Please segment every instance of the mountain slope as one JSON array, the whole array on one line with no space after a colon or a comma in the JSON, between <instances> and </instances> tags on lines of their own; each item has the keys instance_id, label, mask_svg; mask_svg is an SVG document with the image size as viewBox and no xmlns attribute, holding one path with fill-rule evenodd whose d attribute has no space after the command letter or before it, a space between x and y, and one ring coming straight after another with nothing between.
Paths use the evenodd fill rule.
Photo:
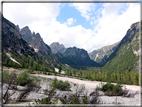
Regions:
<instances>
[{"instance_id":1,"label":"mountain slope","mask_svg":"<svg viewBox=\"0 0 142 107\"><path fill-rule=\"evenodd\" d=\"M63 56L60 52L56 53L55 55L59 61L63 64L66 64L71 66L75 66L76 64L67 58Z\"/></svg>"},{"instance_id":2,"label":"mountain slope","mask_svg":"<svg viewBox=\"0 0 142 107\"><path fill-rule=\"evenodd\" d=\"M101 65L106 62L107 58L113 53L117 46L118 46L119 42L116 43L112 45L102 47L101 49L95 50L93 52L89 53L89 56L90 58L98 63L102 64Z\"/></svg>"},{"instance_id":3,"label":"mountain slope","mask_svg":"<svg viewBox=\"0 0 142 107\"><path fill-rule=\"evenodd\" d=\"M67 49L63 55L63 56L67 58L77 65L78 66L99 66L98 63L97 63L90 59L89 55L88 55L87 51L83 50L85 49L81 49L74 47L72 48L67 48Z\"/></svg>"},{"instance_id":4,"label":"mountain slope","mask_svg":"<svg viewBox=\"0 0 142 107\"><path fill-rule=\"evenodd\" d=\"M5 66L13 67L17 68L26 68L34 70L48 71L52 69L52 67L44 60L36 53L32 47L30 47L28 43L24 40L23 39L19 31L19 30L18 26L16 26L11 22L6 19L2 16L2 48L2 65Z\"/></svg>"},{"instance_id":5,"label":"mountain slope","mask_svg":"<svg viewBox=\"0 0 142 107\"><path fill-rule=\"evenodd\" d=\"M2 22L3 21L2 25L3 23L2 30L2 41L3 39L2 46L4 48L2 48L5 53L6 53L13 50L19 54L25 54L27 56L35 56L33 57L37 58L37 56L33 49L28 46L27 42L24 41L21 36L18 29L17 29L15 25L3 17L3 18Z\"/></svg>"},{"instance_id":6,"label":"mountain slope","mask_svg":"<svg viewBox=\"0 0 142 107\"><path fill-rule=\"evenodd\" d=\"M9 66L13 64L16 66L22 66L23 61L22 60L24 57L26 61L27 59L28 61L28 57L30 59L31 57L36 60L38 59L38 56L33 49L34 48L29 47L29 46L26 41L23 40L19 32L19 28L18 30L17 27L12 23L6 19L2 16L2 43L3 61L3 65L9 65Z\"/></svg>"},{"instance_id":7,"label":"mountain slope","mask_svg":"<svg viewBox=\"0 0 142 107\"><path fill-rule=\"evenodd\" d=\"M138 54L140 50L139 47L139 29L140 23L138 22L133 24L132 24L130 28L127 32L125 36L120 43L113 53L112 53L108 59L108 61L103 67L103 69L111 71L111 72L116 71L124 72L125 71L137 71L138 73L138 64L139 54Z\"/></svg>"},{"instance_id":8,"label":"mountain slope","mask_svg":"<svg viewBox=\"0 0 142 107\"><path fill-rule=\"evenodd\" d=\"M50 48L51 48L53 54L55 54L59 52L63 54L66 50L66 49L63 44L59 44L58 42L52 42L54 43L50 44Z\"/></svg>"},{"instance_id":9,"label":"mountain slope","mask_svg":"<svg viewBox=\"0 0 142 107\"><path fill-rule=\"evenodd\" d=\"M52 54L51 48L45 43L44 42L39 33L35 34L34 31L32 34L28 26L27 26L23 28L22 28L20 32L20 35L21 33L23 39L28 43L30 47L32 47L42 60L43 60L47 61L45 62L52 66L58 67L60 62L58 61L60 60L57 60L56 56Z\"/></svg>"}]
</instances>

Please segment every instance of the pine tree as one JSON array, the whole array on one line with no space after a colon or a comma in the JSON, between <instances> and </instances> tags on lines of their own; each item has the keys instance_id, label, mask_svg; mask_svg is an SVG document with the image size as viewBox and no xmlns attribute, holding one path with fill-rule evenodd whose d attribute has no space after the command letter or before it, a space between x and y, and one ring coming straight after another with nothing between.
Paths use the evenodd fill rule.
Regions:
<instances>
[{"instance_id":1,"label":"pine tree","mask_svg":"<svg viewBox=\"0 0 142 107\"><path fill-rule=\"evenodd\" d=\"M55 73L55 68L53 66L53 73Z\"/></svg>"},{"instance_id":2,"label":"pine tree","mask_svg":"<svg viewBox=\"0 0 142 107\"><path fill-rule=\"evenodd\" d=\"M105 78L104 76L105 81L107 81L108 75L108 71L105 72Z\"/></svg>"},{"instance_id":3,"label":"pine tree","mask_svg":"<svg viewBox=\"0 0 142 107\"><path fill-rule=\"evenodd\" d=\"M73 74L75 77L76 75L76 71L74 69Z\"/></svg>"},{"instance_id":4,"label":"pine tree","mask_svg":"<svg viewBox=\"0 0 142 107\"><path fill-rule=\"evenodd\" d=\"M80 76L81 78L82 76L82 72L81 68L79 72Z\"/></svg>"},{"instance_id":5,"label":"pine tree","mask_svg":"<svg viewBox=\"0 0 142 107\"><path fill-rule=\"evenodd\" d=\"M61 67L62 65L60 63L59 69L59 73L61 73Z\"/></svg>"}]
</instances>

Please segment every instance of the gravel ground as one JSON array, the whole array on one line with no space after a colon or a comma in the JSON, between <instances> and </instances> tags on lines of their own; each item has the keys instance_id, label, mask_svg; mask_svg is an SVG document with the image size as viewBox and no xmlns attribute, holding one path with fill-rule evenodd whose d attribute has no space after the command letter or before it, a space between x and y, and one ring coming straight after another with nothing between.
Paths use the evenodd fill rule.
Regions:
<instances>
[{"instance_id":1,"label":"gravel ground","mask_svg":"<svg viewBox=\"0 0 142 107\"><path fill-rule=\"evenodd\" d=\"M141 96L142 95L138 94L141 92L140 86L131 85L127 85L123 84L122 83L123 89L129 89L131 93L132 91L133 93L137 92L139 93L135 95L134 97L130 98L125 97L117 96L117 102L116 102L116 98L115 96L111 97L107 96L100 96L101 102L101 104L106 105L110 104L114 104L118 103L116 104L122 105L135 106L133 105L137 106L138 104L138 107L141 103L140 104ZM57 78L59 80L65 81L69 81L69 82L73 84L71 85L77 84L82 85L83 83L85 87L88 92L90 92L96 88L98 86L102 84L100 83L107 83L105 82L93 81L85 80L81 80L73 78L67 77L54 76L50 75L36 74L32 74L32 75L46 78L50 78L52 79ZM42 90L40 91L39 89L39 93L33 93L33 92L28 95L30 96L26 97L29 99L34 98L38 98L42 97L43 98L47 96L45 95L43 95L41 94ZM44 80L41 84L42 89L46 89L47 85L47 81L45 84ZM13 71L14 69L17 73L22 71L18 70L12 68L8 68L6 67L3 69ZM25 103L23 102L22 104L26 104L26 101ZM73 88L72 89L73 91Z\"/></svg>"},{"instance_id":2,"label":"gravel ground","mask_svg":"<svg viewBox=\"0 0 142 107\"><path fill-rule=\"evenodd\" d=\"M134 105L136 106L141 104L140 101L141 97L140 92L140 86L131 85L127 85L123 84L123 89L129 89L131 93L132 92L134 93L137 92L137 93L134 97L130 98L127 97L117 96L117 102L116 102L116 98L114 95L113 97L111 96L112 97L106 96L100 96L102 104L114 104L118 103L116 104L123 105ZM107 83L105 82L93 81L81 80L67 77L53 76L49 75L45 75L33 74L34 76L38 76L48 78L53 78L51 79L57 78L59 80L72 82L71 83L82 85L83 83L87 91L90 92L93 90L102 83Z\"/></svg>"},{"instance_id":3,"label":"gravel ground","mask_svg":"<svg viewBox=\"0 0 142 107\"><path fill-rule=\"evenodd\" d=\"M89 81L86 80L81 80L73 78L65 77L56 76L48 75L37 74L33 74L34 76L38 76L47 78L51 78L52 79L57 78L58 80L67 81L77 84L82 85L80 84L84 84L87 90L93 89L100 85L102 84L100 83L104 83L105 85L106 82L92 81L87 80ZM127 85L123 84L122 85L124 89L129 89L133 91L139 91L140 93L140 86L131 85Z\"/></svg>"}]
</instances>

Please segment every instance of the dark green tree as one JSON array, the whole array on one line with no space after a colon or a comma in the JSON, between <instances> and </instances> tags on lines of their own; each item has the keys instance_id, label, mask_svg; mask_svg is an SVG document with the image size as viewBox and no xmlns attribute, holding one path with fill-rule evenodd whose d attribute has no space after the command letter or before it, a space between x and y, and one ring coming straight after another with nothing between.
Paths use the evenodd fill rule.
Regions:
<instances>
[{"instance_id":1,"label":"dark green tree","mask_svg":"<svg viewBox=\"0 0 142 107\"><path fill-rule=\"evenodd\" d=\"M62 67L62 65L60 63L59 69L59 73L61 73Z\"/></svg>"}]
</instances>

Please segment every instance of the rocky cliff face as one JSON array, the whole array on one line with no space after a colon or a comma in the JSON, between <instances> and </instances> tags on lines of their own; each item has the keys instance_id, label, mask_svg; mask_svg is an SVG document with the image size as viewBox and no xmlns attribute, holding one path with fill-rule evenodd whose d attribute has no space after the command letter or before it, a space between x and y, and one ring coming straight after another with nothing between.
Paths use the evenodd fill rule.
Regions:
<instances>
[{"instance_id":1,"label":"rocky cliff face","mask_svg":"<svg viewBox=\"0 0 142 107\"><path fill-rule=\"evenodd\" d=\"M102 64L101 65L106 62L107 58L112 54L120 42L118 42L112 45L102 47L101 49L95 50L93 52L89 53L89 56L90 58L98 63Z\"/></svg>"},{"instance_id":2,"label":"rocky cliff face","mask_svg":"<svg viewBox=\"0 0 142 107\"><path fill-rule=\"evenodd\" d=\"M37 58L37 55L34 50L30 47L29 46L26 41L23 40L21 36L18 28L12 23L3 17L2 18L2 22L3 20L2 27L2 45L3 49L2 47L3 52L8 53L6 52L13 51L17 52L17 53L22 55L23 54L27 56L32 56L36 58Z\"/></svg>"},{"instance_id":3,"label":"rocky cliff face","mask_svg":"<svg viewBox=\"0 0 142 107\"><path fill-rule=\"evenodd\" d=\"M63 56L67 58L77 65L78 66L99 66L98 63L97 63L90 59L89 55L88 55L87 51L83 50L85 49L81 49L74 47L72 48L67 48L67 49L63 55Z\"/></svg>"},{"instance_id":4,"label":"rocky cliff face","mask_svg":"<svg viewBox=\"0 0 142 107\"><path fill-rule=\"evenodd\" d=\"M28 26L27 26L23 28L22 28L20 32L22 36L22 38L26 41L28 41L26 42L30 45L29 46L34 48L35 52L39 53L37 54L41 56L47 55L51 55L52 53L50 47L46 44L44 42L39 33L36 33L36 35L34 31L32 34Z\"/></svg>"},{"instance_id":5,"label":"rocky cliff face","mask_svg":"<svg viewBox=\"0 0 142 107\"><path fill-rule=\"evenodd\" d=\"M63 54L65 54L63 53L67 50L66 49L63 44L61 44L57 42L52 42L54 43L50 44L50 48L51 48L53 54L55 54L59 52Z\"/></svg>"}]
</instances>

